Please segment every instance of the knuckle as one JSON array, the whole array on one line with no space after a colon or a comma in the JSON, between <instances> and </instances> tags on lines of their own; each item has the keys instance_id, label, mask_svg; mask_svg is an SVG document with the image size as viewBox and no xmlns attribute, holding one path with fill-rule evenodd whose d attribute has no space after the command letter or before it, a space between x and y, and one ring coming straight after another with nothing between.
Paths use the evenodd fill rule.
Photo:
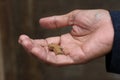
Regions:
<instances>
[{"instance_id":1,"label":"knuckle","mask_svg":"<svg viewBox=\"0 0 120 80\"><path fill-rule=\"evenodd\" d=\"M71 12L70 13L68 16L68 24L70 25L74 25L75 20L76 16L76 15L81 11L77 9L75 10L74 10Z\"/></svg>"}]
</instances>

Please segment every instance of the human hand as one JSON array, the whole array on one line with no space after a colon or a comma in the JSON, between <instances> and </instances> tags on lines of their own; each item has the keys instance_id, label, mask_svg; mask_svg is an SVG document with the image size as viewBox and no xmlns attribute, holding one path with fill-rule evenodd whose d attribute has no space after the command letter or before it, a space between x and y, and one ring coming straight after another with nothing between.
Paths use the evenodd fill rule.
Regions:
<instances>
[{"instance_id":1,"label":"human hand","mask_svg":"<svg viewBox=\"0 0 120 80\"><path fill-rule=\"evenodd\" d=\"M21 35L19 39L19 43L29 52L36 56L40 59L46 62L57 65L61 65L76 64L81 64L91 60L105 55L111 50L113 41L114 34L113 27L109 13L107 10L102 10L100 9L96 10L75 10L67 14L59 16L56 16L48 17L40 19L40 25L50 29L64 27L68 26L72 26L72 29L70 33L64 34L60 36L47 38L45 39L32 39L25 35ZM64 55L56 55L55 53L48 50L48 44L52 44L50 43L55 43L60 45L63 49Z\"/></svg>"}]
</instances>

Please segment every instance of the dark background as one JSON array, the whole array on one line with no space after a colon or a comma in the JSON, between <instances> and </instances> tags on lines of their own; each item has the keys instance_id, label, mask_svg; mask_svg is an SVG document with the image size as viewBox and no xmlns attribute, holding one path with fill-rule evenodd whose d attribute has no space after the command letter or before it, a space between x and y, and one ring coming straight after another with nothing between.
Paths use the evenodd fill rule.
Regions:
<instances>
[{"instance_id":1,"label":"dark background","mask_svg":"<svg viewBox=\"0 0 120 80\"><path fill-rule=\"evenodd\" d=\"M38 22L40 18L48 16L64 14L76 9L100 9L115 10L119 10L120 8L120 0L70 0L0 0L0 50L1 58L0 56L1 63L0 67L1 73L0 75L4 78L0 80L120 80L120 75L109 73L106 72L105 66L105 62L104 57L101 58L84 65L75 65L64 67L56 67L49 65L45 64L41 61L32 56L27 54L23 48L19 45L17 41L20 34L26 34L30 36L32 38L44 38L52 36L61 35L59 34L67 33L70 29L69 27L60 29L50 30L41 28Z\"/></svg>"}]
</instances>

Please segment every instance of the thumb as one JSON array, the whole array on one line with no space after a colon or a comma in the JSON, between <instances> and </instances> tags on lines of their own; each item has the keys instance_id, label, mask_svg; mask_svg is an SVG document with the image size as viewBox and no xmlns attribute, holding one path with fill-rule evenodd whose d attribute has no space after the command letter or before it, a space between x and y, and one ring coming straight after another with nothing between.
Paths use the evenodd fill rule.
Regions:
<instances>
[{"instance_id":1,"label":"thumb","mask_svg":"<svg viewBox=\"0 0 120 80\"><path fill-rule=\"evenodd\" d=\"M74 20L75 14L76 13L79 11L77 10L78 11L73 11L69 13L64 15L54 16L43 18L42 17L39 21L40 25L47 28L52 28L50 29L54 28L58 28L68 26L70 26L74 24Z\"/></svg>"}]
</instances>

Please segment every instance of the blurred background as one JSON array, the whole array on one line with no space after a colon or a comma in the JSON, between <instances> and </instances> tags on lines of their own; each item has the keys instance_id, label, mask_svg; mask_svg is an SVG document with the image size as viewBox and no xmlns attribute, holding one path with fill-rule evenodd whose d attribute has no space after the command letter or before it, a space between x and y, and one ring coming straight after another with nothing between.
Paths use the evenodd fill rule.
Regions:
<instances>
[{"instance_id":1,"label":"blurred background","mask_svg":"<svg viewBox=\"0 0 120 80\"><path fill-rule=\"evenodd\" d=\"M120 75L117 74L107 73L105 67L105 58L103 57L84 65L75 65L63 67L56 67L46 64L32 56L27 54L23 48L18 44L18 38L20 34L26 34L30 36L32 38L44 38L52 36L54 36L62 34L69 32L70 28L70 27L63 28L59 29L51 30L41 28L38 22L40 18L48 16L64 14L76 9L100 9L115 10L119 10L120 8L120 0L93 0L95 1L89 0L0 0L0 80L120 80Z\"/></svg>"}]
</instances>

